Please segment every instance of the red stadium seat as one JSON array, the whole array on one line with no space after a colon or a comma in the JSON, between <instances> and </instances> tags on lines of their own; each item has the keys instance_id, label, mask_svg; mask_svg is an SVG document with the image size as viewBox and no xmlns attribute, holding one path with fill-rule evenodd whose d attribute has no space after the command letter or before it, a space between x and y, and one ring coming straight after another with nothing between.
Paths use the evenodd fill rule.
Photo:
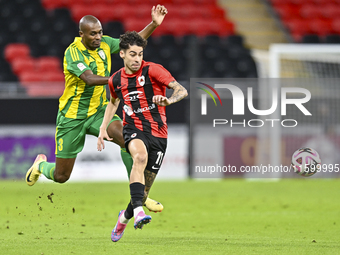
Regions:
<instances>
[{"instance_id":1,"label":"red stadium seat","mask_svg":"<svg viewBox=\"0 0 340 255\"><path fill-rule=\"evenodd\" d=\"M43 7L48 10L52 10L57 8L61 8L64 7L64 0L41 0L42 4Z\"/></svg>"},{"instance_id":2,"label":"red stadium seat","mask_svg":"<svg viewBox=\"0 0 340 255\"><path fill-rule=\"evenodd\" d=\"M312 0L312 2L316 4L321 6L323 5L336 3L336 0Z\"/></svg>"},{"instance_id":3,"label":"red stadium seat","mask_svg":"<svg viewBox=\"0 0 340 255\"><path fill-rule=\"evenodd\" d=\"M62 73L61 62L59 58L57 57L48 56L44 56L37 59L36 60L37 66L37 70L41 72L45 72L47 71L54 70Z\"/></svg>"},{"instance_id":4,"label":"red stadium seat","mask_svg":"<svg viewBox=\"0 0 340 255\"><path fill-rule=\"evenodd\" d=\"M134 12L134 16L137 18L139 18L144 19L149 18L151 22L151 12L152 6L151 6L148 4L141 4L136 7L137 11Z\"/></svg>"},{"instance_id":5,"label":"red stadium seat","mask_svg":"<svg viewBox=\"0 0 340 255\"><path fill-rule=\"evenodd\" d=\"M308 21L300 18L294 18L296 19L292 19L284 21L284 23L290 31L293 34L298 37L299 36L307 34L311 32Z\"/></svg>"},{"instance_id":6,"label":"red stadium seat","mask_svg":"<svg viewBox=\"0 0 340 255\"><path fill-rule=\"evenodd\" d=\"M39 96L61 96L65 87L64 82L64 76L62 72L41 72L35 71L37 72L25 72L20 75L19 79L21 83L26 89L27 94L34 97Z\"/></svg>"},{"instance_id":7,"label":"red stadium seat","mask_svg":"<svg viewBox=\"0 0 340 255\"><path fill-rule=\"evenodd\" d=\"M205 36L209 34L210 23L208 23L205 19L201 18L195 18L197 19L192 19L188 25L189 27L189 33L192 34L199 36Z\"/></svg>"},{"instance_id":8,"label":"red stadium seat","mask_svg":"<svg viewBox=\"0 0 340 255\"><path fill-rule=\"evenodd\" d=\"M332 25L332 29L336 34L340 34L340 18L337 18L332 20L332 24L330 25Z\"/></svg>"},{"instance_id":9,"label":"red stadium seat","mask_svg":"<svg viewBox=\"0 0 340 255\"><path fill-rule=\"evenodd\" d=\"M92 13L92 6L83 5L81 4L76 4L78 5L73 5L71 8L71 12L72 18L77 24L83 16L87 15L91 15Z\"/></svg>"},{"instance_id":10,"label":"red stadium seat","mask_svg":"<svg viewBox=\"0 0 340 255\"><path fill-rule=\"evenodd\" d=\"M330 4L323 5L320 11L323 17L329 19L333 19L339 17L340 17L340 5L329 3Z\"/></svg>"},{"instance_id":11,"label":"red stadium seat","mask_svg":"<svg viewBox=\"0 0 340 255\"><path fill-rule=\"evenodd\" d=\"M211 17L218 18L225 18L226 16L227 15L225 10L221 8L220 8L217 6L209 6L205 8L202 9L207 9L209 10L210 8L210 12L214 15ZM204 15L203 17L205 17Z\"/></svg>"},{"instance_id":12,"label":"red stadium seat","mask_svg":"<svg viewBox=\"0 0 340 255\"><path fill-rule=\"evenodd\" d=\"M43 82L39 81L37 82L31 82L26 84L25 89L26 87L26 92L29 96L34 97L60 97L63 93L65 87L63 82Z\"/></svg>"},{"instance_id":13,"label":"red stadium seat","mask_svg":"<svg viewBox=\"0 0 340 255\"><path fill-rule=\"evenodd\" d=\"M144 20L139 19L130 17L132 18L130 18L125 20L123 24L124 24L124 30L127 31L136 31L138 32L145 28L145 27L150 21L150 19L149 18ZM157 27L156 31L158 29Z\"/></svg>"},{"instance_id":14,"label":"red stadium seat","mask_svg":"<svg viewBox=\"0 0 340 255\"><path fill-rule=\"evenodd\" d=\"M332 30L333 31L331 22L327 20L321 19L315 18L317 19L312 19L309 21L309 25L311 32L316 34L320 36L325 36L328 34L332 34Z\"/></svg>"},{"instance_id":15,"label":"red stadium seat","mask_svg":"<svg viewBox=\"0 0 340 255\"><path fill-rule=\"evenodd\" d=\"M300 9L297 7L293 5L287 4L283 5L279 5L275 6L275 10L278 14L280 16L281 20L287 20L296 18L300 16Z\"/></svg>"},{"instance_id":16,"label":"red stadium seat","mask_svg":"<svg viewBox=\"0 0 340 255\"><path fill-rule=\"evenodd\" d=\"M110 11L110 5L102 3L101 4L99 3L92 5L91 15L93 15L99 19L102 23L105 23L109 21L114 20L114 12Z\"/></svg>"},{"instance_id":17,"label":"red stadium seat","mask_svg":"<svg viewBox=\"0 0 340 255\"><path fill-rule=\"evenodd\" d=\"M216 34L223 37L226 36L230 35L235 34L235 30L234 23L232 22L220 19L215 24L214 22L211 30L213 33L211 34Z\"/></svg>"},{"instance_id":18,"label":"red stadium seat","mask_svg":"<svg viewBox=\"0 0 340 255\"><path fill-rule=\"evenodd\" d=\"M183 36L189 33L189 29L188 22L185 20L178 18L174 18L170 19L165 19L161 26L158 27L153 33L153 35L158 36L168 34L166 35Z\"/></svg>"},{"instance_id":19,"label":"red stadium seat","mask_svg":"<svg viewBox=\"0 0 340 255\"><path fill-rule=\"evenodd\" d=\"M166 6L166 7L168 11L168 13L166 19L170 17L171 18L178 18L180 15L181 10L179 9L182 9L177 6L173 4L170 4Z\"/></svg>"},{"instance_id":20,"label":"red stadium seat","mask_svg":"<svg viewBox=\"0 0 340 255\"><path fill-rule=\"evenodd\" d=\"M25 57L23 58L17 58L11 62L11 67L14 74L19 75L22 73L27 72L34 72L36 68L36 65L34 59L30 57Z\"/></svg>"},{"instance_id":21,"label":"red stadium seat","mask_svg":"<svg viewBox=\"0 0 340 255\"><path fill-rule=\"evenodd\" d=\"M304 4L308 3L311 1L309 0L290 0L290 3L298 6Z\"/></svg>"},{"instance_id":22,"label":"red stadium seat","mask_svg":"<svg viewBox=\"0 0 340 255\"><path fill-rule=\"evenodd\" d=\"M270 0L270 2L273 6L278 5L283 5L290 4L290 0Z\"/></svg>"},{"instance_id":23,"label":"red stadium seat","mask_svg":"<svg viewBox=\"0 0 340 255\"><path fill-rule=\"evenodd\" d=\"M195 6L191 4L182 4L181 7L178 8L177 15L179 18L186 19L193 19L198 17L199 13L198 14L198 9L202 9L199 7Z\"/></svg>"},{"instance_id":24,"label":"red stadium seat","mask_svg":"<svg viewBox=\"0 0 340 255\"><path fill-rule=\"evenodd\" d=\"M22 58L29 57L30 55L30 49L28 45L19 43L13 43L7 45L4 50L4 56L7 61L10 62L17 58Z\"/></svg>"},{"instance_id":25,"label":"red stadium seat","mask_svg":"<svg viewBox=\"0 0 340 255\"><path fill-rule=\"evenodd\" d=\"M20 82L25 86L29 86L34 82L42 81L43 76L42 75L42 74L38 72L27 71L22 73L21 73L19 77Z\"/></svg>"},{"instance_id":26,"label":"red stadium seat","mask_svg":"<svg viewBox=\"0 0 340 255\"><path fill-rule=\"evenodd\" d=\"M314 5L315 4L306 3L308 4L303 4L300 8L300 16L303 18L311 19L313 18L317 18L321 17L321 10L320 6Z\"/></svg>"},{"instance_id":27,"label":"red stadium seat","mask_svg":"<svg viewBox=\"0 0 340 255\"><path fill-rule=\"evenodd\" d=\"M179 8L183 8L181 7L183 4L183 0L172 0L171 2L176 6ZM190 5L194 5L194 0L186 0L185 3L186 4Z\"/></svg>"},{"instance_id":28,"label":"red stadium seat","mask_svg":"<svg viewBox=\"0 0 340 255\"><path fill-rule=\"evenodd\" d=\"M198 6L201 5L215 5L215 6L217 5L217 1L215 0L193 0L193 3Z\"/></svg>"},{"instance_id":29,"label":"red stadium seat","mask_svg":"<svg viewBox=\"0 0 340 255\"><path fill-rule=\"evenodd\" d=\"M126 19L135 18L134 14L136 10L132 10L134 9L132 7L125 3L121 4L117 4L116 6L115 4L113 9L111 8L107 11L110 12L111 12L112 21L115 20L123 22L125 22ZM149 20L151 17L151 11L150 9L150 13ZM118 10L120 11L117 11Z\"/></svg>"},{"instance_id":30,"label":"red stadium seat","mask_svg":"<svg viewBox=\"0 0 340 255\"><path fill-rule=\"evenodd\" d=\"M57 71L50 71L48 72L44 72L42 75L42 80L45 81L53 81L58 82L56 81L62 82L66 81L65 80L63 72Z\"/></svg>"}]
</instances>

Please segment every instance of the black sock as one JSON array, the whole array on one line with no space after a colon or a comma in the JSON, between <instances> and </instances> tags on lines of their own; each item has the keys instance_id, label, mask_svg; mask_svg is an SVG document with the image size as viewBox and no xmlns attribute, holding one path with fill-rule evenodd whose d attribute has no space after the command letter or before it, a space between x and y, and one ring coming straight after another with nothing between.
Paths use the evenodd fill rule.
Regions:
<instances>
[{"instance_id":1,"label":"black sock","mask_svg":"<svg viewBox=\"0 0 340 255\"><path fill-rule=\"evenodd\" d=\"M134 215L133 211L133 207L130 201L129 203L124 214L125 218L127 219L131 219Z\"/></svg>"},{"instance_id":2,"label":"black sock","mask_svg":"<svg viewBox=\"0 0 340 255\"><path fill-rule=\"evenodd\" d=\"M143 183L136 182L130 184L130 189L131 201L133 209L134 209L140 206L143 206L143 201L145 185L141 184Z\"/></svg>"}]
</instances>

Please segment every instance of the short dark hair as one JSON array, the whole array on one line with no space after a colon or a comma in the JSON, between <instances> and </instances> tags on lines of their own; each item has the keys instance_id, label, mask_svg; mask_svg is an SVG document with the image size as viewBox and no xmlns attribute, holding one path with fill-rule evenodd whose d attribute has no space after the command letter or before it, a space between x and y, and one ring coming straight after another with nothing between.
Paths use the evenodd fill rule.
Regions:
<instances>
[{"instance_id":1,"label":"short dark hair","mask_svg":"<svg viewBox=\"0 0 340 255\"><path fill-rule=\"evenodd\" d=\"M120 41L119 46L121 50L126 50L130 48L130 46L136 45L145 49L145 48L147 44L147 40L146 40L139 35L136 31L130 31L132 32L127 32L121 35L120 37Z\"/></svg>"}]
</instances>

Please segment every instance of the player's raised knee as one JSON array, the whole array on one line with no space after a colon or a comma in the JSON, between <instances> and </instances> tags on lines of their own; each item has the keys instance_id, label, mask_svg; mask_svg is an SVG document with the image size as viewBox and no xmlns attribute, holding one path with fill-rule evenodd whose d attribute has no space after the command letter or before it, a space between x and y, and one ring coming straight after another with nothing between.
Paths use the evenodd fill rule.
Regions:
<instances>
[{"instance_id":1,"label":"player's raised knee","mask_svg":"<svg viewBox=\"0 0 340 255\"><path fill-rule=\"evenodd\" d=\"M135 154L133 158L134 164L146 165L144 166L146 166L148 158L148 157L147 153L139 153Z\"/></svg>"}]
</instances>

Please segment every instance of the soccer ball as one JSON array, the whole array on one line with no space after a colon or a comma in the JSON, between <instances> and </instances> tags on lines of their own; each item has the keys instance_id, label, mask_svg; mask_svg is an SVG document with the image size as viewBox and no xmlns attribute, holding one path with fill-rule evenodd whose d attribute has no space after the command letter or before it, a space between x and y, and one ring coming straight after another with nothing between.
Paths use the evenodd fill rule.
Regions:
<instances>
[{"instance_id":1,"label":"soccer ball","mask_svg":"<svg viewBox=\"0 0 340 255\"><path fill-rule=\"evenodd\" d=\"M311 176L313 175L321 169L321 160L319 155L314 149L305 147L299 149L293 153L291 166L293 167L295 173L305 177Z\"/></svg>"}]
</instances>

